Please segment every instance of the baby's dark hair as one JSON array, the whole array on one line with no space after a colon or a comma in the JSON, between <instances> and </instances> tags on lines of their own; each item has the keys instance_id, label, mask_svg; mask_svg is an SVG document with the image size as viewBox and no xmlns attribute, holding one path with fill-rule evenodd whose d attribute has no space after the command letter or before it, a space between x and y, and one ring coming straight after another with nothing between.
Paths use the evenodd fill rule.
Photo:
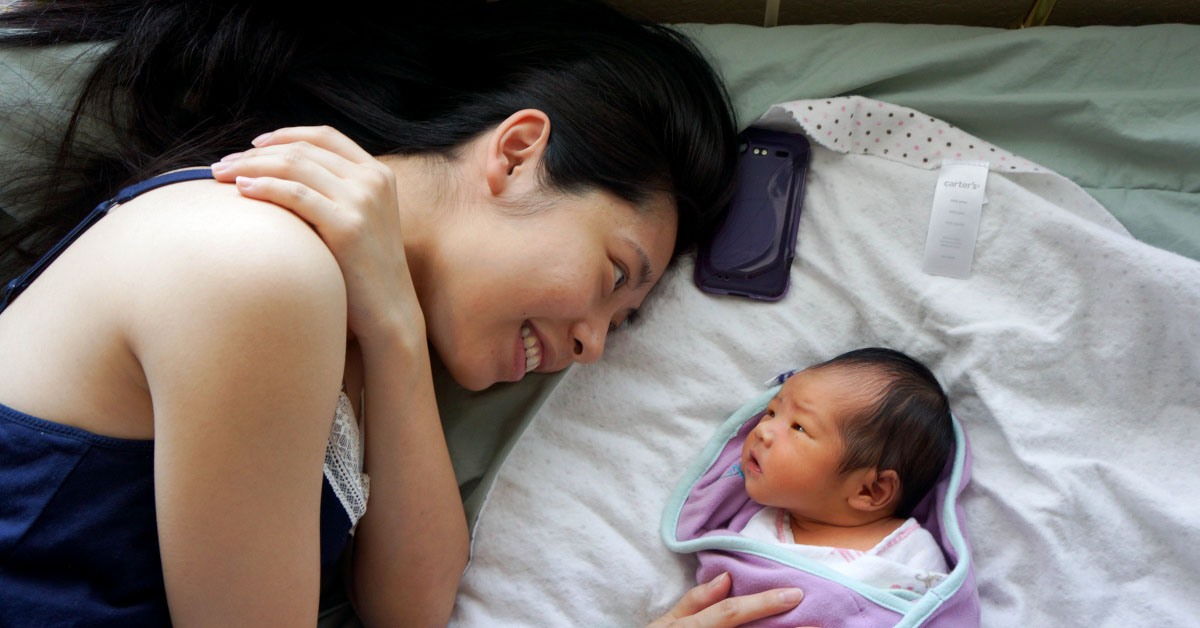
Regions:
<instances>
[{"instance_id":1,"label":"baby's dark hair","mask_svg":"<svg viewBox=\"0 0 1200 628\"><path fill-rule=\"evenodd\" d=\"M842 422L842 436L845 447L840 473L866 468L896 471L900 481L900 496L895 515L907 517L919 501L933 488L951 452L955 440L948 400L936 378L927 367L904 353L890 349L871 347L848 352L810 368L816 369L835 368L864 377L862 384L874 401Z\"/></svg>"}]
</instances>

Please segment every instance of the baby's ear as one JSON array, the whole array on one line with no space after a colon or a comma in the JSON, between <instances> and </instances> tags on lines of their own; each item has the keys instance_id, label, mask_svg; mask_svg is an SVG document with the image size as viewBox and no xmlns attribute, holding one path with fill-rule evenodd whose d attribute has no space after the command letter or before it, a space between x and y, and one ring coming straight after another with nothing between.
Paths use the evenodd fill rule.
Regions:
<instances>
[{"instance_id":1,"label":"baby's ear","mask_svg":"<svg viewBox=\"0 0 1200 628\"><path fill-rule=\"evenodd\" d=\"M859 478L856 487L856 492L850 496L849 505L856 510L863 512L873 512L887 510L894 510L899 499L901 487L897 472L890 469L880 472L874 469L862 469L858 472Z\"/></svg>"}]
</instances>

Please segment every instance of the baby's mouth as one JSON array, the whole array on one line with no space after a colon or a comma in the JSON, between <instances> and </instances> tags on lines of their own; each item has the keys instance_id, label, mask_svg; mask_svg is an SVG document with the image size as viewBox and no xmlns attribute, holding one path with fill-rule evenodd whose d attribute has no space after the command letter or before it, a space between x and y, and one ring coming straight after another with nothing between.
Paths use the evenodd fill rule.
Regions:
<instances>
[{"instance_id":1,"label":"baby's mouth","mask_svg":"<svg viewBox=\"0 0 1200 628\"><path fill-rule=\"evenodd\" d=\"M532 332L532 328L527 324L523 324L520 330L525 351L526 363L525 372L527 373L539 367L542 359L542 348L536 336Z\"/></svg>"},{"instance_id":2,"label":"baby's mouth","mask_svg":"<svg viewBox=\"0 0 1200 628\"><path fill-rule=\"evenodd\" d=\"M753 452L748 454L746 464L746 470L761 474L762 472L761 466L757 458Z\"/></svg>"}]
</instances>

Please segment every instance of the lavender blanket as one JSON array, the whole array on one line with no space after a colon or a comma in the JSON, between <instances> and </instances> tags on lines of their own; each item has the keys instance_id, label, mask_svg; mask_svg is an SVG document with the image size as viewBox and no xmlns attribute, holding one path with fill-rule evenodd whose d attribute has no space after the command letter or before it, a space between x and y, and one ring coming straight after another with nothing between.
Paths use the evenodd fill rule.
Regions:
<instances>
[{"instance_id":1,"label":"lavender blanket","mask_svg":"<svg viewBox=\"0 0 1200 628\"><path fill-rule=\"evenodd\" d=\"M740 460L742 443L779 387L774 388L741 407L722 425L677 486L667 507L661 531L668 548L679 553L698 553L697 581L704 582L727 570L732 576L732 596L753 593L773 588L798 586L805 590L804 602L788 613L754 622L749 626L786 628L802 625L863 628L885 626L937 626L959 628L979 625L980 605L969 546L964 533L964 519L958 498L969 479L970 451L960 424L955 420L956 448L934 489L915 509L913 516L939 541L952 569L947 578L921 596L908 591L884 590L858 582L820 564L776 546L738 534L762 506L748 499L741 476L733 468Z\"/></svg>"}]
</instances>

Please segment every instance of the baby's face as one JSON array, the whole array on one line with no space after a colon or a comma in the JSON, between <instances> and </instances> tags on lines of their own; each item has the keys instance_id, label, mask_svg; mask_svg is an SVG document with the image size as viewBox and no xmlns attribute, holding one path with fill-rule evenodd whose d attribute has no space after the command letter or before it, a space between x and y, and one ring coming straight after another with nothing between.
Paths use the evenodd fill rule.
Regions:
<instances>
[{"instance_id":1,"label":"baby's face","mask_svg":"<svg viewBox=\"0 0 1200 628\"><path fill-rule=\"evenodd\" d=\"M743 446L741 464L749 497L762 504L783 508L795 513L808 513L813 517L828 512L842 492L839 470L844 448L840 430L842 417L847 416L860 401L846 384L846 375L835 368L805 370L789 378L768 405L758 424L748 436Z\"/></svg>"}]
</instances>

